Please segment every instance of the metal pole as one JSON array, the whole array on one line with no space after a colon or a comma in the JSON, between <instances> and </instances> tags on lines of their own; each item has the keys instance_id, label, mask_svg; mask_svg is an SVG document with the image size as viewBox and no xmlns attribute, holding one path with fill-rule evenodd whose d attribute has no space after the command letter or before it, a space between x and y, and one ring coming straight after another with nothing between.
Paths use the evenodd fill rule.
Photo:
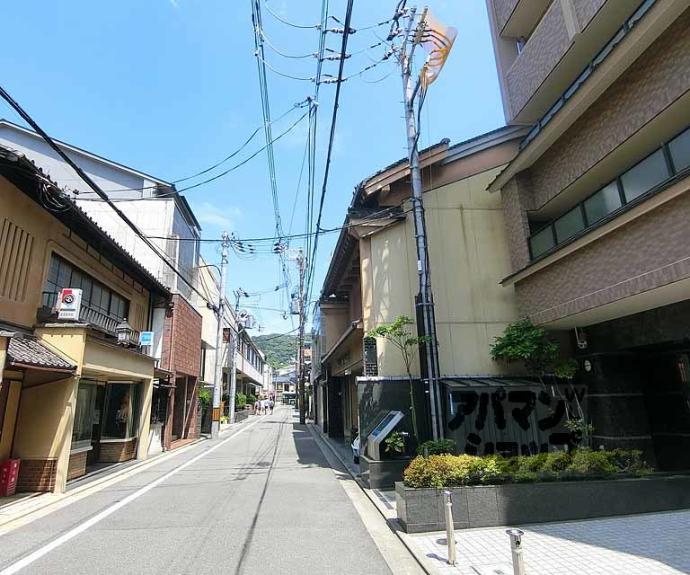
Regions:
<instances>
[{"instance_id":1,"label":"metal pole","mask_svg":"<svg viewBox=\"0 0 690 575\"><path fill-rule=\"evenodd\" d=\"M305 265L303 251L299 250L297 260L299 268L299 314L298 361L299 363L297 373L298 377L299 397L299 418L300 424L306 424L306 406L305 404L306 398L304 376L304 341L305 319L305 306L304 283Z\"/></svg>"},{"instance_id":2,"label":"metal pole","mask_svg":"<svg viewBox=\"0 0 690 575\"><path fill-rule=\"evenodd\" d=\"M423 325L418 325L418 333L426 338L424 344L426 358L426 373L429 383L431 424L433 439L443 438L443 429L440 418L440 398L438 386L439 362L431 286L426 228L423 201L423 188L419 160L417 127L415 122L414 101L417 91L414 86L411 73L411 62L415 46L414 39L409 54L406 48L417 9L412 8L400 57L402 74L409 163L411 175L413 216L414 220L419 288L419 300L416 306L421 308L421 315L423 319ZM425 11L419 24L423 26Z\"/></svg>"},{"instance_id":3,"label":"metal pole","mask_svg":"<svg viewBox=\"0 0 690 575\"><path fill-rule=\"evenodd\" d=\"M514 575L525 575L525 571L521 539L524 533L521 529L509 529L505 531L510 537L511 550Z\"/></svg>"},{"instance_id":4,"label":"metal pole","mask_svg":"<svg viewBox=\"0 0 690 575\"><path fill-rule=\"evenodd\" d=\"M223 355L222 351L223 341L223 326L225 295L226 278L228 258L228 250L230 243L228 234L225 231L222 236L221 250L220 277L219 295L216 313L217 315L217 331L213 396L212 409L212 424L211 435L212 439L218 439L220 428L220 408L222 392L222 375Z\"/></svg>"},{"instance_id":5,"label":"metal pole","mask_svg":"<svg viewBox=\"0 0 690 575\"><path fill-rule=\"evenodd\" d=\"M448 490L443 492L446 499L445 506L445 516L448 553L448 564L452 565L456 565L457 561L456 546L454 527L452 512L452 492Z\"/></svg>"}]
</instances>

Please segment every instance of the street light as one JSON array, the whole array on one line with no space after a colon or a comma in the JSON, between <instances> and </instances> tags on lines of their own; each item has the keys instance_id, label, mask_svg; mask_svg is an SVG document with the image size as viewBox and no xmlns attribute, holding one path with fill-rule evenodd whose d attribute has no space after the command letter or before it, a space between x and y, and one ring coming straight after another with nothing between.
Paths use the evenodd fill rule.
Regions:
<instances>
[{"instance_id":1,"label":"street light","mask_svg":"<svg viewBox=\"0 0 690 575\"><path fill-rule=\"evenodd\" d=\"M126 317L115 327L115 332L117 336L118 345L128 346L134 335L134 330L128 322Z\"/></svg>"}]
</instances>

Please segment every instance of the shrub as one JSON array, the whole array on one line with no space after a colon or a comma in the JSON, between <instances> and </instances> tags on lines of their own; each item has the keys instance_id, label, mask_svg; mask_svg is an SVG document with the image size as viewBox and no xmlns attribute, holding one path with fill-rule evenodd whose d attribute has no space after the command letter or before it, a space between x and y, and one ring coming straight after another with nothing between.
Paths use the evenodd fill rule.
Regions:
<instances>
[{"instance_id":1,"label":"shrub","mask_svg":"<svg viewBox=\"0 0 690 575\"><path fill-rule=\"evenodd\" d=\"M509 482L520 483L540 481L553 481L571 478L598 478L621 474L644 474L652 471L643 460L640 451L614 450L609 452L581 449L571 453L561 451L530 456L520 456L505 458L496 455L480 457L464 454L456 456L443 454L416 457L404 472L404 484L409 487L452 487L470 485L499 484Z\"/></svg>"},{"instance_id":2,"label":"shrub","mask_svg":"<svg viewBox=\"0 0 690 575\"><path fill-rule=\"evenodd\" d=\"M246 403L252 406L254 405L257 400L256 396L250 393L251 394L247 394L246 399Z\"/></svg>"},{"instance_id":3,"label":"shrub","mask_svg":"<svg viewBox=\"0 0 690 575\"><path fill-rule=\"evenodd\" d=\"M241 393L237 393L235 396L235 409L238 410L244 409L247 403L247 397L246 395Z\"/></svg>"},{"instance_id":4,"label":"shrub","mask_svg":"<svg viewBox=\"0 0 690 575\"><path fill-rule=\"evenodd\" d=\"M456 447L456 443L451 439L440 439L434 440L427 441L419 445L417 452L418 455L432 455L451 454L455 453Z\"/></svg>"},{"instance_id":5,"label":"shrub","mask_svg":"<svg viewBox=\"0 0 690 575\"><path fill-rule=\"evenodd\" d=\"M601 477L613 474L619 471L611 461L607 453L603 451L592 451L588 449L580 449L574 452L571 463L566 470L574 474Z\"/></svg>"},{"instance_id":6,"label":"shrub","mask_svg":"<svg viewBox=\"0 0 690 575\"><path fill-rule=\"evenodd\" d=\"M210 390L205 388L200 388L198 392L198 396L200 404L204 408L210 404L212 400L212 394Z\"/></svg>"}]
</instances>

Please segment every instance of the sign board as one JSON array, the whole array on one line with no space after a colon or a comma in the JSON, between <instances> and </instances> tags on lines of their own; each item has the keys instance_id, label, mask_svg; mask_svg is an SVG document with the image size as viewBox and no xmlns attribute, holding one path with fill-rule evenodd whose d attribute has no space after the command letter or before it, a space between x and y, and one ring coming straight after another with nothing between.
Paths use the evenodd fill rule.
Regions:
<instances>
[{"instance_id":1,"label":"sign board","mask_svg":"<svg viewBox=\"0 0 690 575\"><path fill-rule=\"evenodd\" d=\"M367 441L367 448L372 459L376 460L380 460L380 446L387 436L393 431L396 426L403 418L402 412L398 411L388 411L369 435Z\"/></svg>"},{"instance_id":2,"label":"sign board","mask_svg":"<svg viewBox=\"0 0 690 575\"><path fill-rule=\"evenodd\" d=\"M153 346L154 333L153 331L141 331L139 337L139 346Z\"/></svg>"},{"instance_id":3,"label":"sign board","mask_svg":"<svg viewBox=\"0 0 690 575\"><path fill-rule=\"evenodd\" d=\"M58 295L57 305L58 319L78 321L80 314L82 295L82 290L73 288L63 288Z\"/></svg>"}]
</instances>

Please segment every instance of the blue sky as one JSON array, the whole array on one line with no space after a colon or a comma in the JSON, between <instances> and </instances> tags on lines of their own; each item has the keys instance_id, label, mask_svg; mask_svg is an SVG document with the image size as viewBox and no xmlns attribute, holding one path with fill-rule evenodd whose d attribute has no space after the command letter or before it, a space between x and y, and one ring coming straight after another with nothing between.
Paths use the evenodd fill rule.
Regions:
<instances>
[{"instance_id":1,"label":"blue sky","mask_svg":"<svg viewBox=\"0 0 690 575\"><path fill-rule=\"evenodd\" d=\"M175 180L203 169L234 151L262 122L249 0L123 0L116 2L23 0L3 7L3 42L6 48L0 52L3 85L52 136L167 180ZM460 30L453 51L440 79L431 87L422 117L422 147L447 137L454 143L499 127L504 123L484 0L430 0L426 3L438 18ZM322 224L323 228L341 225L355 185L376 170L406 155L400 78L391 62L343 83L332 164ZM186 195L203 227L202 238L218 238L224 229L242 238L273 236L274 222L265 153L259 155L241 168L211 184L189 191ZM295 205L292 233L304 232L306 187L296 187L307 134L305 122L275 145L281 217L287 231ZM248 260L230 255L229 289L241 287L249 293L266 292L282 282L276 257L267 253ZM265 34L275 47L292 55L312 54L317 49L318 31L288 27L262 8ZM268 70L269 91L274 119L313 92L312 83L284 78ZM374 33L385 37L387 27L356 32L349 40L345 77L361 70L383 54L383 47L362 51L378 41ZM286 308L285 295L268 293L244 302L263 309L252 309L266 333L290 331L295 320L283 320L279 311ZM273 11L296 24L317 24L321 0L266 0ZM354 0L353 27L363 27L389 18L397 0ZM317 187L319 191L335 85L321 85ZM315 59L287 59L267 48L265 57L274 69L296 76L314 76ZM321 238L315 277L314 295L318 294L337 234ZM302 114L297 110L273 127L274 135L283 131ZM346 0L330 0L330 14L344 19ZM220 260L214 244L206 244L203 253L212 264ZM342 37L329 33L326 46L338 51ZM264 145L261 132L243 157ZM337 62L325 63L324 73L337 75ZM0 116L19 121L3 103Z\"/></svg>"}]
</instances>

